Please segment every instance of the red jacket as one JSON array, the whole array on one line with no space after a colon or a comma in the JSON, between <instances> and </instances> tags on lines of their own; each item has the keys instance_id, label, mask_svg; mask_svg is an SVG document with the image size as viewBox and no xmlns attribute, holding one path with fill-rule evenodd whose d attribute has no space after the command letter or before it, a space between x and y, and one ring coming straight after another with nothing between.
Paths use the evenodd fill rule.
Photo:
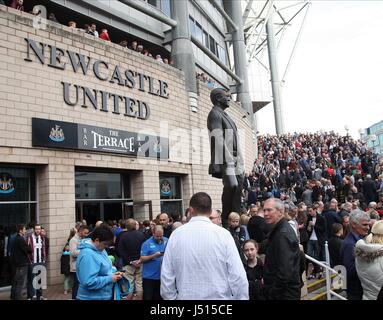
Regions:
<instances>
[{"instance_id":1,"label":"red jacket","mask_svg":"<svg viewBox=\"0 0 383 320\"><path fill-rule=\"evenodd\" d=\"M99 34L99 38L100 38L107 41L111 41L107 32L101 32L100 36Z\"/></svg>"}]
</instances>

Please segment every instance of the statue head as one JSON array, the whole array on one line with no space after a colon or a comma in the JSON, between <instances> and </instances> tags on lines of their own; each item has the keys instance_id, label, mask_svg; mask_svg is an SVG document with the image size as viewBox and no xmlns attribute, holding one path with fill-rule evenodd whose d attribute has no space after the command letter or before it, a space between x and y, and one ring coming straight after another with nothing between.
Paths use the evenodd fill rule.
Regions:
<instances>
[{"instance_id":1,"label":"statue head","mask_svg":"<svg viewBox=\"0 0 383 320\"><path fill-rule=\"evenodd\" d=\"M230 106L229 105L231 99L230 96L230 92L227 91L221 88L216 88L211 91L210 96L211 102L215 105L213 106L218 106L224 109L225 109Z\"/></svg>"}]
</instances>

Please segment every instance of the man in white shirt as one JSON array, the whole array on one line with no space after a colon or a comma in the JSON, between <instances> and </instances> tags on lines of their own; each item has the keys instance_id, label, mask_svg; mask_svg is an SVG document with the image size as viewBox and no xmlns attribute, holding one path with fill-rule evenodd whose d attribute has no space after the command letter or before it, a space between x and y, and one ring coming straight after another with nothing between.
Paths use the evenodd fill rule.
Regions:
<instances>
[{"instance_id":1,"label":"man in white shirt","mask_svg":"<svg viewBox=\"0 0 383 320\"><path fill-rule=\"evenodd\" d=\"M161 269L161 295L164 300L248 300L248 283L245 271L233 238L227 230L214 224L209 218L212 211L212 201L208 194L201 192L192 196L190 203L192 217L190 222L176 229L169 238Z\"/></svg>"}]
</instances>

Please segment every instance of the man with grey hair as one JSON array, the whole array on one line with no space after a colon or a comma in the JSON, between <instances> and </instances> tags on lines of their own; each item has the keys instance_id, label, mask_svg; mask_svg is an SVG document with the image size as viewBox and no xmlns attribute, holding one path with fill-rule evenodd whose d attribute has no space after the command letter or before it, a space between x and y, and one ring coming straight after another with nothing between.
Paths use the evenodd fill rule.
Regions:
<instances>
[{"instance_id":1,"label":"man with grey hair","mask_svg":"<svg viewBox=\"0 0 383 320\"><path fill-rule=\"evenodd\" d=\"M350 212L350 232L344 240L341 249L341 257L343 264L346 268L347 272L347 300L362 300L363 290L359 279L357 273L355 265L355 254L354 256L355 245L357 241L363 238L368 234L370 223L370 217L367 213L360 210L360 209L356 209Z\"/></svg>"},{"instance_id":2,"label":"man with grey hair","mask_svg":"<svg viewBox=\"0 0 383 320\"><path fill-rule=\"evenodd\" d=\"M380 218L378 212L376 211L377 207L377 203L375 202L370 202L368 205L368 209L367 213L369 214L371 219L375 220L379 220ZM371 224L372 226L372 223Z\"/></svg>"},{"instance_id":3,"label":"man with grey hair","mask_svg":"<svg viewBox=\"0 0 383 320\"><path fill-rule=\"evenodd\" d=\"M219 210L213 209L212 208L212 213L210 214L209 219L215 224L222 227L222 225L221 212Z\"/></svg>"},{"instance_id":4,"label":"man with grey hair","mask_svg":"<svg viewBox=\"0 0 383 320\"><path fill-rule=\"evenodd\" d=\"M265 222L272 227L268 240L266 252L264 271L264 298L267 300L300 300L301 279L300 270L300 251L298 238L286 219L284 213L284 204L280 199L272 198L265 201L263 209L264 213Z\"/></svg>"}]
</instances>

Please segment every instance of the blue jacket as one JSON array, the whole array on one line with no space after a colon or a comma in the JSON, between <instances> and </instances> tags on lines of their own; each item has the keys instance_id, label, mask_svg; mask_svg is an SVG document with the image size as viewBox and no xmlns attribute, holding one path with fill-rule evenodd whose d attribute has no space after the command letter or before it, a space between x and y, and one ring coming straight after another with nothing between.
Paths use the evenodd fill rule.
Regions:
<instances>
[{"instance_id":1,"label":"blue jacket","mask_svg":"<svg viewBox=\"0 0 383 320\"><path fill-rule=\"evenodd\" d=\"M80 253L77 259L76 272L79 283L79 287L77 295L77 299L82 300L111 300L113 292L112 291L113 287L112 278L112 264L105 250L100 251L92 244L91 239L84 239L79 246Z\"/></svg>"},{"instance_id":2,"label":"blue jacket","mask_svg":"<svg viewBox=\"0 0 383 320\"><path fill-rule=\"evenodd\" d=\"M345 266L347 273L347 296L348 300L362 300L363 290L361 283L358 276L355 264L355 246L356 242L362 238L356 235L351 231L344 240L342 244L341 251L341 258L344 266Z\"/></svg>"}]
</instances>

